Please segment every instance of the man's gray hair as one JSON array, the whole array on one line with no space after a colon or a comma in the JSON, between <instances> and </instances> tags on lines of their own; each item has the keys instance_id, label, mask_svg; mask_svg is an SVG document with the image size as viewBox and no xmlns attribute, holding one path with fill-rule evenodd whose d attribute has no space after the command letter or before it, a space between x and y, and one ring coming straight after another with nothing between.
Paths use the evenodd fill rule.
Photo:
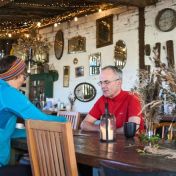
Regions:
<instances>
[{"instance_id":1,"label":"man's gray hair","mask_svg":"<svg viewBox=\"0 0 176 176\"><path fill-rule=\"evenodd\" d=\"M121 81L122 79L122 70L116 67L117 66L108 65L110 66L106 66L101 69L102 71L105 70L109 69L113 71L119 78Z\"/></svg>"}]
</instances>

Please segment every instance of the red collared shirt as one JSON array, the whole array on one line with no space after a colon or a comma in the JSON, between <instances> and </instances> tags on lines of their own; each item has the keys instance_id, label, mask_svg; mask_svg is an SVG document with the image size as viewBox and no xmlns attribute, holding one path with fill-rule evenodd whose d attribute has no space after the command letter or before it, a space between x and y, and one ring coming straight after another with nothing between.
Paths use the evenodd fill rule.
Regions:
<instances>
[{"instance_id":1,"label":"red collared shirt","mask_svg":"<svg viewBox=\"0 0 176 176\"><path fill-rule=\"evenodd\" d=\"M141 119L140 127L140 131L144 129L144 123L143 116L140 114L141 110L141 105L138 97L132 93L127 91L121 91L116 97L112 98L112 99L101 96L94 105L92 109L90 110L89 114L95 118L98 119L100 119L101 115L104 114L105 106L105 102L108 101L109 109L109 111L110 113L115 115L116 119L116 127L119 128L123 126L124 122L127 122L130 116L139 116Z\"/></svg>"}]
</instances>

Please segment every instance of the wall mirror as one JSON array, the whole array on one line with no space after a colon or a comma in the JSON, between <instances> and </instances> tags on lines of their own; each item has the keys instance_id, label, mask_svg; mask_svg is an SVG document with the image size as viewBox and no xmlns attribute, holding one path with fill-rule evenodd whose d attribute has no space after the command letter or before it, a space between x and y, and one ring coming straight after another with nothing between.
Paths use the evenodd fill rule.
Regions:
<instances>
[{"instance_id":1,"label":"wall mirror","mask_svg":"<svg viewBox=\"0 0 176 176\"><path fill-rule=\"evenodd\" d=\"M54 44L54 49L55 55L58 60L61 59L63 53L64 45L64 36L62 30L59 30L56 34Z\"/></svg>"},{"instance_id":2,"label":"wall mirror","mask_svg":"<svg viewBox=\"0 0 176 176\"><path fill-rule=\"evenodd\" d=\"M70 71L70 66L64 66L63 69L63 87L69 87Z\"/></svg>"},{"instance_id":3,"label":"wall mirror","mask_svg":"<svg viewBox=\"0 0 176 176\"><path fill-rule=\"evenodd\" d=\"M100 73L101 63L101 53L99 52L97 53L96 53L89 55L89 75L98 75Z\"/></svg>"},{"instance_id":4,"label":"wall mirror","mask_svg":"<svg viewBox=\"0 0 176 176\"><path fill-rule=\"evenodd\" d=\"M125 42L122 40L118 40L116 43L114 51L114 58L115 64L119 69L123 69L127 61L127 50Z\"/></svg>"},{"instance_id":5,"label":"wall mirror","mask_svg":"<svg viewBox=\"0 0 176 176\"><path fill-rule=\"evenodd\" d=\"M75 87L74 92L74 94L76 98L77 99L82 102L88 102L94 99L96 95L96 91L95 87L91 84L86 82L83 82L79 84Z\"/></svg>"}]
</instances>

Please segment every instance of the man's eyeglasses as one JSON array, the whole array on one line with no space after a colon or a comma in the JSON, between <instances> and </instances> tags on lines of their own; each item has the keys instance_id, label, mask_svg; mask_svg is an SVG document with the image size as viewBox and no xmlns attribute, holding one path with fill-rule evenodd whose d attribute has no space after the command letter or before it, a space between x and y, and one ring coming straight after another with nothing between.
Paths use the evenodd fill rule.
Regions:
<instances>
[{"instance_id":1,"label":"man's eyeglasses","mask_svg":"<svg viewBox=\"0 0 176 176\"><path fill-rule=\"evenodd\" d=\"M108 85L112 82L114 82L119 80L121 79L116 79L111 81L107 80L98 82L98 85L100 86L104 85L103 84L107 86Z\"/></svg>"}]
</instances>

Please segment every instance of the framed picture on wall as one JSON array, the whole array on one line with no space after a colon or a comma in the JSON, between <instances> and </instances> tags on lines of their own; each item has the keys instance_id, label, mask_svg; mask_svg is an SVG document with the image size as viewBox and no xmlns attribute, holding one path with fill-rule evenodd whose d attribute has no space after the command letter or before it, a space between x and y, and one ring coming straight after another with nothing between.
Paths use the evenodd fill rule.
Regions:
<instances>
[{"instance_id":1,"label":"framed picture on wall","mask_svg":"<svg viewBox=\"0 0 176 176\"><path fill-rule=\"evenodd\" d=\"M74 37L68 40L68 53L71 54L71 53L84 52L86 51L86 38L81 36L78 36Z\"/></svg>"},{"instance_id":2,"label":"framed picture on wall","mask_svg":"<svg viewBox=\"0 0 176 176\"><path fill-rule=\"evenodd\" d=\"M98 48L103 47L109 45L113 43L113 15L109 15L109 16L104 17L96 20L96 47Z\"/></svg>"},{"instance_id":3,"label":"framed picture on wall","mask_svg":"<svg viewBox=\"0 0 176 176\"><path fill-rule=\"evenodd\" d=\"M63 69L63 87L69 87L70 71L70 66L64 66Z\"/></svg>"},{"instance_id":4,"label":"framed picture on wall","mask_svg":"<svg viewBox=\"0 0 176 176\"><path fill-rule=\"evenodd\" d=\"M84 67L82 66L78 66L80 67L76 67L75 70L75 77L79 77L84 76Z\"/></svg>"}]
</instances>

